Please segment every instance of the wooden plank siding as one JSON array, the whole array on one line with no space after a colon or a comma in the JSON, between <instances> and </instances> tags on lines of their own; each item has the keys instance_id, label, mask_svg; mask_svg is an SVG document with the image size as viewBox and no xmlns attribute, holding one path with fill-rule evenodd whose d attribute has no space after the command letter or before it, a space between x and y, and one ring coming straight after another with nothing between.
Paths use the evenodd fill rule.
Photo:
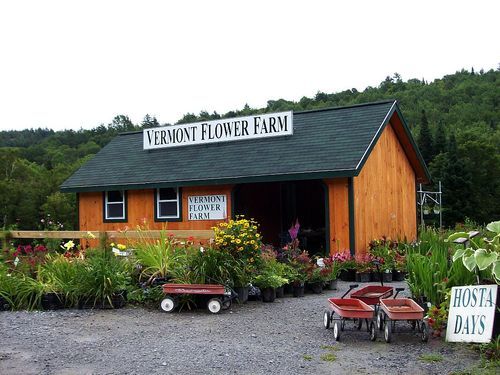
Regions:
<instances>
[{"instance_id":1,"label":"wooden plank siding","mask_svg":"<svg viewBox=\"0 0 500 375\"><path fill-rule=\"evenodd\" d=\"M324 181L328 188L329 216L329 227L330 253L332 254L349 249L349 218L348 195L348 178L340 178L338 179L328 179Z\"/></svg>"},{"instance_id":2,"label":"wooden plank siding","mask_svg":"<svg viewBox=\"0 0 500 375\"><path fill-rule=\"evenodd\" d=\"M103 193L99 192L79 193L79 226L80 230L105 231L118 231L126 229L134 230L138 226L153 230L167 229L168 230L209 230L222 220L188 221L188 196L197 195L209 195L222 194L226 195L227 205L227 215L229 219L231 215L231 196L232 186L228 185L220 185L222 186L199 187L185 187L181 188L182 194L182 221L164 222L156 222L154 217L155 189L131 190L127 190L127 222L103 222Z\"/></svg>"},{"instance_id":3,"label":"wooden plank siding","mask_svg":"<svg viewBox=\"0 0 500 375\"><path fill-rule=\"evenodd\" d=\"M371 240L385 236L395 239L416 240L417 229L416 218L416 194L415 173L396 134L392 124L388 124L381 135L362 169L361 173L354 180L355 241L356 253L361 253L365 252Z\"/></svg>"}]
</instances>

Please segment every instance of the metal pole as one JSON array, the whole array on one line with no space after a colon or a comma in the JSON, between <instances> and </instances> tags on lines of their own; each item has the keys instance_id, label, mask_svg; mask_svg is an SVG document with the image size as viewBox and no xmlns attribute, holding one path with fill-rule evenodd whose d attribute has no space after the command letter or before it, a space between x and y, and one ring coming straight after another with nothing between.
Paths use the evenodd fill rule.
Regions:
<instances>
[{"instance_id":1,"label":"metal pole","mask_svg":"<svg viewBox=\"0 0 500 375\"><path fill-rule=\"evenodd\" d=\"M442 228L442 189L441 182L440 180L438 184L439 188L439 213L440 211L439 215L440 231Z\"/></svg>"}]
</instances>

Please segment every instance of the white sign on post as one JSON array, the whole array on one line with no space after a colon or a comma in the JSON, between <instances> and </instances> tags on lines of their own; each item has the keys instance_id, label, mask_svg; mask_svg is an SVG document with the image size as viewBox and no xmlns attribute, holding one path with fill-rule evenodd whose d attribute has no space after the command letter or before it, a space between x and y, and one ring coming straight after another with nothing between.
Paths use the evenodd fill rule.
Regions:
<instances>
[{"instance_id":1,"label":"white sign on post","mask_svg":"<svg viewBox=\"0 0 500 375\"><path fill-rule=\"evenodd\" d=\"M280 136L293 135L293 113L289 111L280 113L260 114L243 117L225 119L213 120L188 124L172 125L147 129L143 129L143 149L146 150L170 147L223 142Z\"/></svg>"},{"instance_id":2,"label":"white sign on post","mask_svg":"<svg viewBox=\"0 0 500 375\"><path fill-rule=\"evenodd\" d=\"M461 286L452 288L446 336L446 340L450 342L466 342L485 343L490 342L492 334L496 307L497 285L480 285L476 286Z\"/></svg>"},{"instance_id":3,"label":"white sign on post","mask_svg":"<svg viewBox=\"0 0 500 375\"><path fill-rule=\"evenodd\" d=\"M226 195L207 195L203 196L188 196L188 220L217 220L226 219L227 215L227 204Z\"/></svg>"}]
</instances>

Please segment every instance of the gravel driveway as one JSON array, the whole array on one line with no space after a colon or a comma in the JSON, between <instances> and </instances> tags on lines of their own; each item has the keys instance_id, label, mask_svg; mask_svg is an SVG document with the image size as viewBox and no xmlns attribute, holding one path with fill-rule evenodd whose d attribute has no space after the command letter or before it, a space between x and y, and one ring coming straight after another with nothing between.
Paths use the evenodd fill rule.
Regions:
<instances>
[{"instance_id":1,"label":"gravel driveway","mask_svg":"<svg viewBox=\"0 0 500 375\"><path fill-rule=\"evenodd\" d=\"M366 331L355 331L352 322L348 322L340 342L334 342L332 330L324 330L321 318L329 297L341 295L347 288L347 283L339 283L339 291L326 291L320 295L307 294L304 298L277 299L275 303L250 302L245 305L235 305L229 310L217 315L210 314L204 310L168 314L155 310L131 307L118 310L67 310L43 312L0 312L0 374L259 374L443 374L468 369L478 364L478 354L464 345L446 343L442 340L430 339L426 345L413 333L394 334L393 343L387 344L379 337L376 342L371 342ZM419 357L428 354L436 354L437 362L427 362Z\"/></svg>"}]
</instances>

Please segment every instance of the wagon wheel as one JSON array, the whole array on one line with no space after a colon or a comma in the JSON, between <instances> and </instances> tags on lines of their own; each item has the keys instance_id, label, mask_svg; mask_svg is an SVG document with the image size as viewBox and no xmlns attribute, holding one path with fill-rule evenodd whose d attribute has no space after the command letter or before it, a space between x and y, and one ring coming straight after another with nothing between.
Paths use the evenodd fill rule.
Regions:
<instances>
[{"instance_id":1,"label":"wagon wheel","mask_svg":"<svg viewBox=\"0 0 500 375\"><path fill-rule=\"evenodd\" d=\"M384 328L384 338L387 343L389 343L391 342L392 330L392 326L391 321L389 321L385 323Z\"/></svg>"},{"instance_id":2,"label":"wagon wheel","mask_svg":"<svg viewBox=\"0 0 500 375\"><path fill-rule=\"evenodd\" d=\"M409 323L411 326L413 330L415 330L417 325L417 324L416 320L410 320Z\"/></svg>"},{"instance_id":3,"label":"wagon wheel","mask_svg":"<svg viewBox=\"0 0 500 375\"><path fill-rule=\"evenodd\" d=\"M395 332L396 330L396 322L395 320L390 322L392 322L392 332Z\"/></svg>"},{"instance_id":4,"label":"wagon wheel","mask_svg":"<svg viewBox=\"0 0 500 375\"><path fill-rule=\"evenodd\" d=\"M160 305L161 309L165 312L172 312L175 308L177 304L175 299L169 296L167 296L161 301Z\"/></svg>"},{"instance_id":5,"label":"wagon wheel","mask_svg":"<svg viewBox=\"0 0 500 375\"><path fill-rule=\"evenodd\" d=\"M323 324L325 329L329 329L330 327L331 319L332 317L330 311L326 310L325 309L323 316Z\"/></svg>"},{"instance_id":6,"label":"wagon wheel","mask_svg":"<svg viewBox=\"0 0 500 375\"><path fill-rule=\"evenodd\" d=\"M422 322L421 325L421 338L422 342L427 342L429 337L429 332L428 325L424 322Z\"/></svg>"},{"instance_id":7,"label":"wagon wheel","mask_svg":"<svg viewBox=\"0 0 500 375\"><path fill-rule=\"evenodd\" d=\"M208 310L212 313L215 314L219 313L222 307L222 303L220 299L218 298L213 298L208 301L207 306Z\"/></svg>"},{"instance_id":8,"label":"wagon wheel","mask_svg":"<svg viewBox=\"0 0 500 375\"><path fill-rule=\"evenodd\" d=\"M375 326L375 323L372 321L370 325L370 339L371 341L375 341L377 337L377 330Z\"/></svg>"},{"instance_id":9,"label":"wagon wheel","mask_svg":"<svg viewBox=\"0 0 500 375\"><path fill-rule=\"evenodd\" d=\"M343 331L344 331L345 327L345 319L343 318L341 319L340 330Z\"/></svg>"},{"instance_id":10,"label":"wagon wheel","mask_svg":"<svg viewBox=\"0 0 500 375\"><path fill-rule=\"evenodd\" d=\"M363 322L363 320L362 319L358 319L356 323L356 326L357 330L361 330Z\"/></svg>"},{"instance_id":11,"label":"wagon wheel","mask_svg":"<svg viewBox=\"0 0 500 375\"><path fill-rule=\"evenodd\" d=\"M335 341L339 341L340 339L340 327L341 325L337 319L333 324L333 332Z\"/></svg>"},{"instance_id":12,"label":"wagon wheel","mask_svg":"<svg viewBox=\"0 0 500 375\"><path fill-rule=\"evenodd\" d=\"M377 315L377 320L376 324L378 329L381 330L383 330L383 326L385 321L384 313L382 311L378 311L380 312Z\"/></svg>"}]
</instances>

